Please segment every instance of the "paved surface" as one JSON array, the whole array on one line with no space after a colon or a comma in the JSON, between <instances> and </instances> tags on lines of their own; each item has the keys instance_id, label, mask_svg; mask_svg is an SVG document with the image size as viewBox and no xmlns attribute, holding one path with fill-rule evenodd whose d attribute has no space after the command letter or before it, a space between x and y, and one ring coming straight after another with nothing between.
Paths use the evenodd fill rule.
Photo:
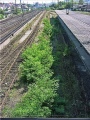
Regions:
<instances>
[{"instance_id":1,"label":"paved surface","mask_svg":"<svg viewBox=\"0 0 90 120\"><path fill-rule=\"evenodd\" d=\"M87 67L89 70L90 72L90 16L88 15L81 14L71 11L69 11L69 15L67 15L65 10L56 10L57 15L58 13L59 19L61 23L68 35L70 39L74 44L80 55L84 63Z\"/></svg>"},{"instance_id":2,"label":"paved surface","mask_svg":"<svg viewBox=\"0 0 90 120\"><path fill-rule=\"evenodd\" d=\"M69 15L66 15L66 14L65 10L59 11L61 10L57 10L56 12L63 21L67 26L73 33L77 38L80 42L86 49L89 53L90 55L90 16L89 15L85 15L81 14L71 11L70 10Z\"/></svg>"}]
</instances>

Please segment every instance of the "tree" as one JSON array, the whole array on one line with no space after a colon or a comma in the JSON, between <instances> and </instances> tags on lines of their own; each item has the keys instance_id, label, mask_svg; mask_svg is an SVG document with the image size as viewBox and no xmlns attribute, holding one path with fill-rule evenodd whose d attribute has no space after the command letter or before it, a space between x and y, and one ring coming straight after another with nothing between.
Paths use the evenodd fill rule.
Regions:
<instances>
[{"instance_id":1,"label":"tree","mask_svg":"<svg viewBox=\"0 0 90 120\"><path fill-rule=\"evenodd\" d=\"M1 8L0 10L0 14L4 15L4 12Z\"/></svg>"},{"instance_id":2,"label":"tree","mask_svg":"<svg viewBox=\"0 0 90 120\"><path fill-rule=\"evenodd\" d=\"M79 0L79 4L82 5L83 5L84 1L83 3L83 0Z\"/></svg>"},{"instance_id":3,"label":"tree","mask_svg":"<svg viewBox=\"0 0 90 120\"><path fill-rule=\"evenodd\" d=\"M1 13L0 15L0 19L3 19L4 17Z\"/></svg>"}]
</instances>

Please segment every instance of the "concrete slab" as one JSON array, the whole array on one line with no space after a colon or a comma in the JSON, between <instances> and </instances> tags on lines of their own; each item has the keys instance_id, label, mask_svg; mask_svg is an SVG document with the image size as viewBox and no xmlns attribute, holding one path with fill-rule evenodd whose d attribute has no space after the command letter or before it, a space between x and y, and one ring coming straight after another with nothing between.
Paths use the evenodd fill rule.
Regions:
<instances>
[{"instance_id":1,"label":"concrete slab","mask_svg":"<svg viewBox=\"0 0 90 120\"><path fill-rule=\"evenodd\" d=\"M66 14L65 10L56 10L56 12L63 21L65 24L75 36L80 42L84 47L86 41L89 42L90 42L90 16L88 15L79 14L75 12L71 11L70 10L69 15L66 15ZM89 49L90 45L88 45L87 48L85 48L89 54L90 54L90 53Z\"/></svg>"},{"instance_id":2,"label":"concrete slab","mask_svg":"<svg viewBox=\"0 0 90 120\"><path fill-rule=\"evenodd\" d=\"M71 11L70 10L69 15L67 15L65 10L56 10L55 12L57 13L59 20L62 25L67 33L70 39L74 44L76 49L80 55L83 62L89 71L90 74L90 16L88 15L81 14Z\"/></svg>"}]
</instances>

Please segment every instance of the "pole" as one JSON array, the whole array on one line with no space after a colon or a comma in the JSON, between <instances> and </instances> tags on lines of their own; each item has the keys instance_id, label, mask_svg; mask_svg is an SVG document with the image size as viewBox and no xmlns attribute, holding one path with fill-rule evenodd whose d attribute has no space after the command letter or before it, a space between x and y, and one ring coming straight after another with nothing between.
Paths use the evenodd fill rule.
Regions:
<instances>
[{"instance_id":1,"label":"pole","mask_svg":"<svg viewBox=\"0 0 90 120\"><path fill-rule=\"evenodd\" d=\"M59 0L57 0L58 4L58 10L59 8Z\"/></svg>"},{"instance_id":2,"label":"pole","mask_svg":"<svg viewBox=\"0 0 90 120\"><path fill-rule=\"evenodd\" d=\"M68 16L69 12L69 0L66 0L66 13Z\"/></svg>"},{"instance_id":3,"label":"pole","mask_svg":"<svg viewBox=\"0 0 90 120\"><path fill-rule=\"evenodd\" d=\"M73 0L72 1L72 9L73 7Z\"/></svg>"},{"instance_id":4,"label":"pole","mask_svg":"<svg viewBox=\"0 0 90 120\"><path fill-rule=\"evenodd\" d=\"M15 1L15 12L17 15L17 11L16 0Z\"/></svg>"},{"instance_id":5,"label":"pole","mask_svg":"<svg viewBox=\"0 0 90 120\"><path fill-rule=\"evenodd\" d=\"M20 1L21 13L22 11L22 7L21 0Z\"/></svg>"}]
</instances>

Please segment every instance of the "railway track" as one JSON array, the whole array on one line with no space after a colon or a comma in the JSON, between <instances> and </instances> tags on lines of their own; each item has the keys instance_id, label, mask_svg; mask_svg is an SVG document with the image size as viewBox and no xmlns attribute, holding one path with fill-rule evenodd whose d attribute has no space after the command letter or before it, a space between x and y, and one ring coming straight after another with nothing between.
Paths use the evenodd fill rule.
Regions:
<instances>
[{"instance_id":1,"label":"railway track","mask_svg":"<svg viewBox=\"0 0 90 120\"><path fill-rule=\"evenodd\" d=\"M26 47L27 45L31 45L38 31L40 23L41 23L41 21L45 14L45 12L42 12L42 13L38 19L37 21L36 19L36 23L31 33L26 40L19 44L9 55L9 57L8 55L6 59L5 57L4 63L2 60L1 68L2 66L1 72L2 76L0 77L2 78L1 81L0 86L1 84L1 90L2 88L1 93L1 104L0 108L3 109L6 103L7 105L8 103L8 99L9 101L8 93L9 95L10 90L12 87L15 81L17 80L18 76L18 67L20 63L18 61L20 60L20 56L22 52Z\"/></svg>"},{"instance_id":2,"label":"railway track","mask_svg":"<svg viewBox=\"0 0 90 120\"><path fill-rule=\"evenodd\" d=\"M0 21L0 44L4 42L5 40L11 36L19 29L31 19L36 15L42 11L39 10L35 10L37 11L32 11L28 13L21 15L13 17L10 19L10 18L6 20Z\"/></svg>"},{"instance_id":3,"label":"railway track","mask_svg":"<svg viewBox=\"0 0 90 120\"><path fill-rule=\"evenodd\" d=\"M28 22L26 26L25 25L24 29L21 29L20 33L15 36L10 42L10 43L3 47L5 48L1 49L0 54L1 55L0 58L0 63L4 62L4 61L7 57L8 54L8 58L12 52L13 54L13 51L19 43L18 43L21 38L23 35L24 33L25 35L25 31L30 29L30 27L34 24L34 20L35 21L38 19L39 15L40 13L41 15L41 11L39 14L32 19L31 18L30 22Z\"/></svg>"}]
</instances>

